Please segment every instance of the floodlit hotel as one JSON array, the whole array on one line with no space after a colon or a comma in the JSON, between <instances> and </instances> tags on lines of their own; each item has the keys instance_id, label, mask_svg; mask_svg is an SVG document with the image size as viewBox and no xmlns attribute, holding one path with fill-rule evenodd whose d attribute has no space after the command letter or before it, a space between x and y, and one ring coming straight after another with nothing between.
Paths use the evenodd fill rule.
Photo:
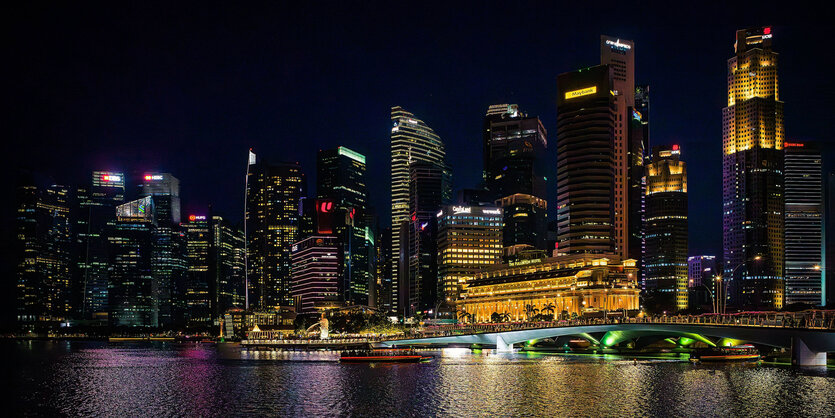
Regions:
<instances>
[{"instance_id":1,"label":"floodlit hotel","mask_svg":"<svg viewBox=\"0 0 835 418\"><path fill-rule=\"evenodd\" d=\"M475 322L489 322L493 313L508 313L510 321L522 321L527 319L526 305L532 305L541 313L559 315L562 311L579 315L610 311L639 309L639 287L637 281L636 261L632 259L621 260L614 255L577 254L579 255L522 260L509 264L502 264L476 274L474 280L464 287L462 298L457 305L458 310L475 315Z\"/></svg>"}]
</instances>

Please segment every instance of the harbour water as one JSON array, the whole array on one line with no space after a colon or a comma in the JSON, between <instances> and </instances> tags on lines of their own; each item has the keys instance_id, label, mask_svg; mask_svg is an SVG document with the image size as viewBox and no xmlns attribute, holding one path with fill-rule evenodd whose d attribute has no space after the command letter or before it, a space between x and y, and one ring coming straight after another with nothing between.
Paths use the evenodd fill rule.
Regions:
<instances>
[{"instance_id":1,"label":"harbour water","mask_svg":"<svg viewBox=\"0 0 835 418\"><path fill-rule=\"evenodd\" d=\"M435 357L431 362L412 364L339 364L337 355L327 352L305 352L243 351L233 344L207 345L164 343L127 343L48 341L2 341L0 347L3 357L3 387L12 404L12 415L127 416L228 416L251 415L284 416L619 416L835 416L835 369L803 370L779 366L744 364L693 365L680 357L637 359L608 356L537 354L529 353L497 354L488 350L448 349L431 352Z\"/></svg>"}]
</instances>

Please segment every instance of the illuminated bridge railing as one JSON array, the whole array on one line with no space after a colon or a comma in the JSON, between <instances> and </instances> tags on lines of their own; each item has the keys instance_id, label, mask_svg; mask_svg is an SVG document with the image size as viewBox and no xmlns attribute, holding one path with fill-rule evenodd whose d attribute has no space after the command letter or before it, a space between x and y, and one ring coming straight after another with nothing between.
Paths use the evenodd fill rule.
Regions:
<instances>
[{"instance_id":1,"label":"illuminated bridge railing","mask_svg":"<svg viewBox=\"0 0 835 418\"><path fill-rule=\"evenodd\" d=\"M581 318L577 319L534 322L493 323L459 324L428 326L415 333L419 338L514 331L547 328L587 326L593 325L636 324L677 324L746 327L796 328L800 329L835 330L835 309L826 311L807 311L795 313L771 312L746 312L735 314L709 314L694 316L663 316L632 318L625 318L613 315L606 318Z\"/></svg>"}]
</instances>

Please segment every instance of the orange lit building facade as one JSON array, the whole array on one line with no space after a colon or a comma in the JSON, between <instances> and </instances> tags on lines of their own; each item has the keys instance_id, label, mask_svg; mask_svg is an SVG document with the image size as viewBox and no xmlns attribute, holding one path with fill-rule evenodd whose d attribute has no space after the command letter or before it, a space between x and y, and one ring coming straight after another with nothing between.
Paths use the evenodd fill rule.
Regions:
<instances>
[{"instance_id":1,"label":"orange lit building facade","mask_svg":"<svg viewBox=\"0 0 835 418\"><path fill-rule=\"evenodd\" d=\"M540 313L557 317L562 311L580 316L605 311L636 310L640 308L636 263L631 259L621 261L615 256L582 255L519 261L514 264L503 264L477 274L472 282L465 286L462 298L457 305L458 310L475 315L474 322L489 322L493 313L508 313L510 322L528 320L528 305L532 305Z\"/></svg>"}]
</instances>

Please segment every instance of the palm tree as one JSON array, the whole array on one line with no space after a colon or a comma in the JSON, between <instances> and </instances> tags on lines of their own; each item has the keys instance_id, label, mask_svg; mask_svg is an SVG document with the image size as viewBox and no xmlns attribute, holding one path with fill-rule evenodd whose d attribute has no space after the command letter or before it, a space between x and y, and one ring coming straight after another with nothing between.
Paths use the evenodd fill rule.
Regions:
<instances>
[{"instance_id":1,"label":"palm tree","mask_svg":"<svg viewBox=\"0 0 835 418\"><path fill-rule=\"evenodd\" d=\"M504 313L499 314L498 313L500 322L509 322L510 320L510 315L508 312L504 312Z\"/></svg>"},{"instance_id":2,"label":"palm tree","mask_svg":"<svg viewBox=\"0 0 835 418\"><path fill-rule=\"evenodd\" d=\"M536 308L535 305L531 304L527 304L525 307L526 315L529 321L540 311Z\"/></svg>"},{"instance_id":3,"label":"palm tree","mask_svg":"<svg viewBox=\"0 0 835 418\"><path fill-rule=\"evenodd\" d=\"M460 320L465 321L467 321L471 323L474 321L474 315L465 311L460 311L458 314Z\"/></svg>"},{"instance_id":4,"label":"palm tree","mask_svg":"<svg viewBox=\"0 0 835 418\"><path fill-rule=\"evenodd\" d=\"M542 312L545 313L547 312L548 313L552 315L554 314L555 310L555 306L554 304L549 302L542 308Z\"/></svg>"},{"instance_id":5,"label":"palm tree","mask_svg":"<svg viewBox=\"0 0 835 418\"><path fill-rule=\"evenodd\" d=\"M498 322L502 322L502 314L496 313L498 312L493 312L490 317L491 318L491 322L498 323Z\"/></svg>"}]
</instances>

